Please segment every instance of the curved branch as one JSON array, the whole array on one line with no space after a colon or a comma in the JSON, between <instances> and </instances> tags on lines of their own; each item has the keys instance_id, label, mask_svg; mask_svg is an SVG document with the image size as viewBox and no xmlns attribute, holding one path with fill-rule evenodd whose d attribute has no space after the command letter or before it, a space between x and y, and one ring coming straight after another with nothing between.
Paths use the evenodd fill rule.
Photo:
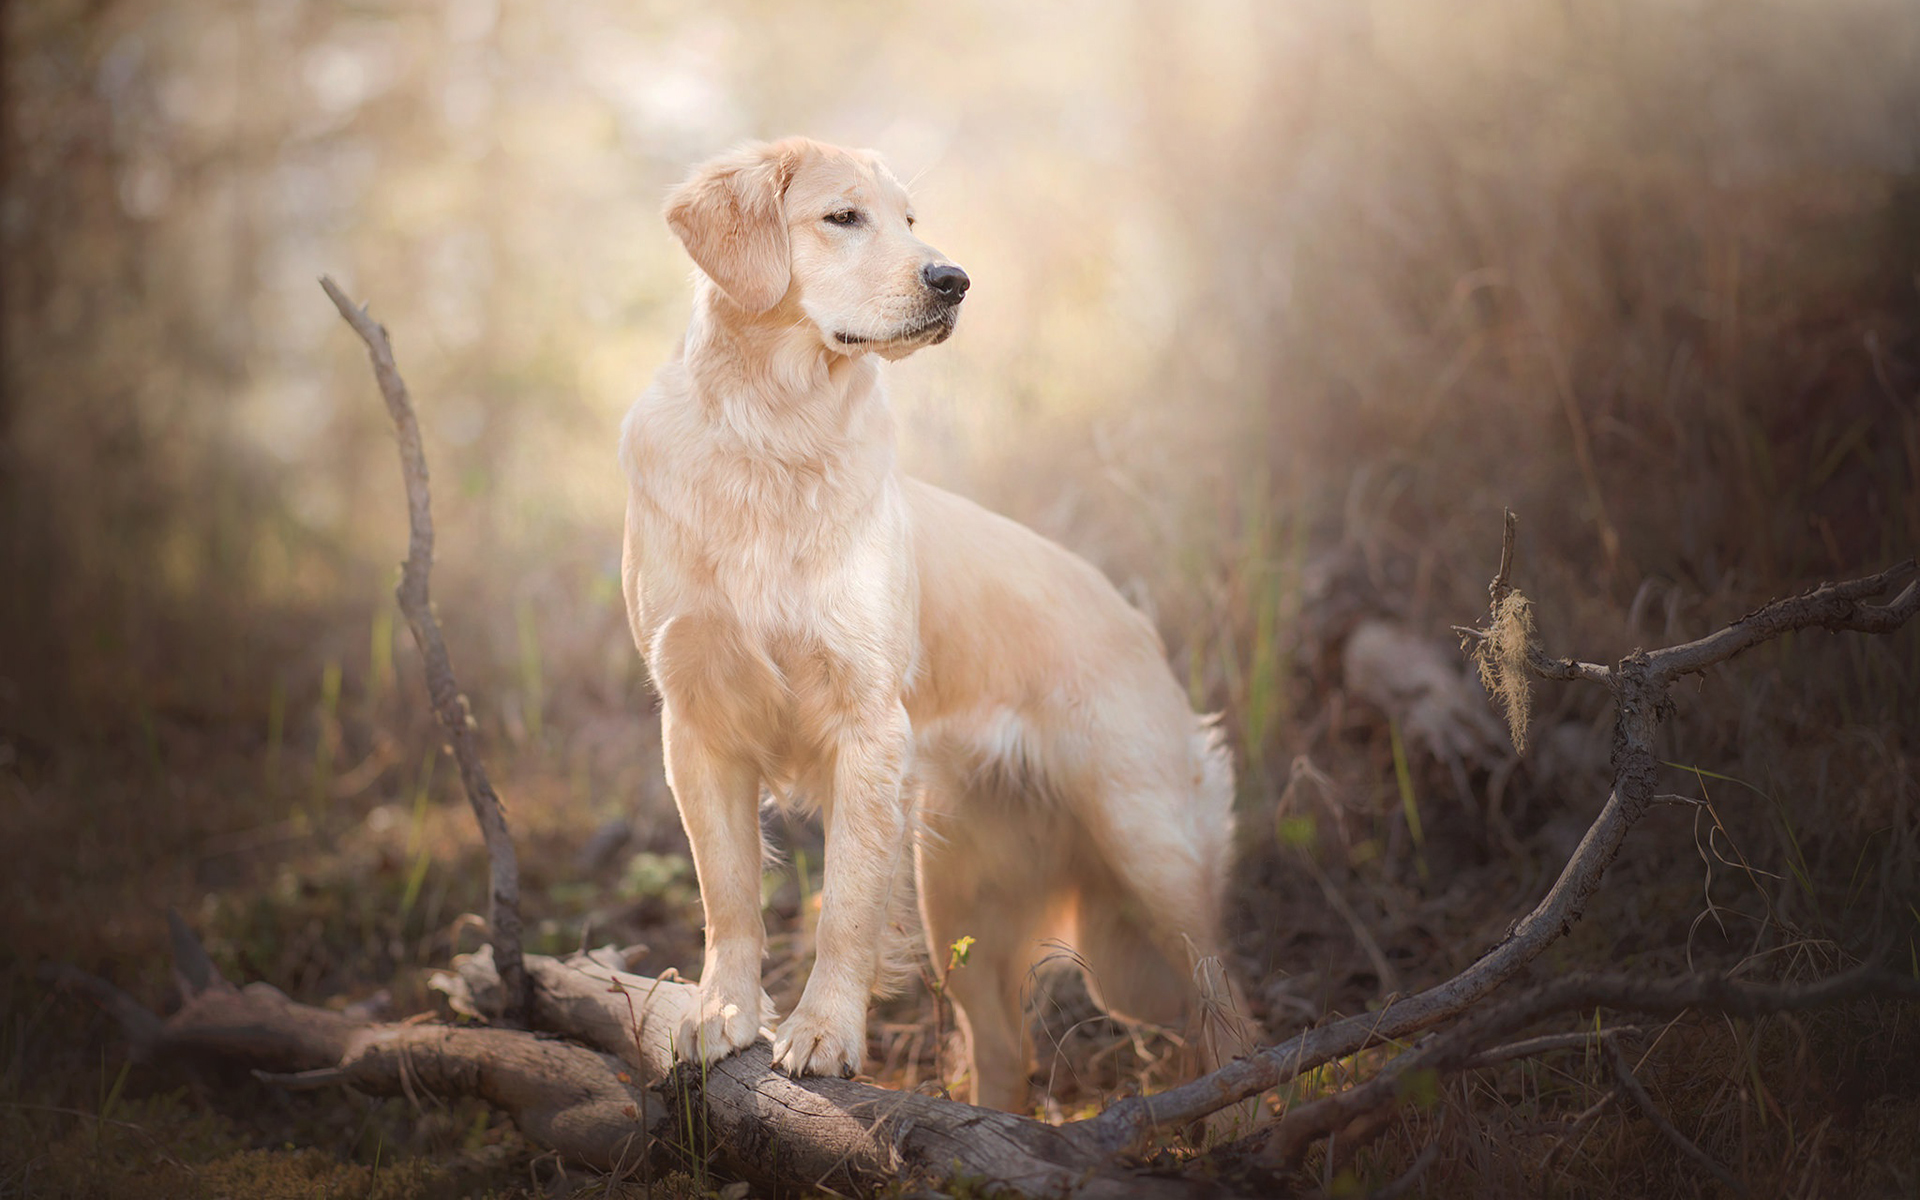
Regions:
<instances>
[{"instance_id":1,"label":"curved branch","mask_svg":"<svg viewBox=\"0 0 1920 1200\"><path fill-rule=\"evenodd\" d=\"M500 976L507 998L504 1013L507 1023L525 1027L531 998L522 958L517 863L503 808L480 759L471 709L455 678L444 640L432 609L428 583L434 544L428 472L419 426L406 387L395 362L386 330L346 296L329 276L319 281L339 312L365 344L385 403L396 429L409 509L409 551L396 592L397 602L422 653L432 706L450 741L464 789L482 833L490 864L489 928Z\"/></svg>"},{"instance_id":2,"label":"curved branch","mask_svg":"<svg viewBox=\"0 0 1920 1200\"><path fill-rule=\"evenodd\" d=\"M1653 983L1626 975L1571 975L1484 1009L1398 1058L1367 1082L1291 1110L1275 1125L1266 1156L1270 1164L1292 1166L1313 1141L1347 1127L1356 1118L1391 1108L1401 1100L1413 1072L1458 1070L1478 1063L1488 1042L1511 1034L1549 1015L1598 1007L1666 1015L1694 1008L1747 1017L1812 1008L1868 997L1920 998L1920 981L1870 966L1803 986L1744 983L1725 976L1697 974ZM1628 1095L1646 1112L1652 1102L1635 1082ZM1722 1181L1738 1190L1738 1185L1712 1164ZM1601 1039L1610 1054L1618 1055L1612 1039Z\"/></svg>"},{"instance_id":3,"label":"curved branch","mask_svg":"<svg viewBox=\"0 0 1920 1200\"><path fill-rule=\"evenodd\" d=\"M1094 1118L1064 1126L1065 1132L1093 1148L1113 1153L1139 1144L1153 1129L1188 1123L1291 1080L1302 1071L1383 1041L1406 1037L1466 1012L1567 932L1579 918L1631 829L1654 803L1657 769L1652 742L1659 722L1671 708L1666 688L1677 675L1717 662L1772 636L1810 626L1889 633L1920 611L1920 580L1909 584L1896 601L1881 607L1861 603L1915 573L1911 560L1870 578L1824 586L1805 596L1771 604L1711 637L1670 649L1630 655L1611 668L1530 654L1529 668L1548 677L1608 682L1616 697L1613 761L1615 775L1611 794L1549 891L1501 940L1461 973L1414 995L1392 1001L1378 1011L1340 1019L1233 1062L1201 1078L1157 1095L1125 1098ZM1492 585L1496 606L1511 588L1505 577L1511 565L1511 519L1503 543L1502 573ZM1465 637L1486 638L1485 630L1459 629Z\"/></svg>"},{"instance_id":4,"label":"curved branch","mask_svg":"<svg viewBox=\"0 0 1920 1200\"><path fill-rule=\"evenodd\" d=\"M1661 685L1727 660L1756 645L1795 630L1818 627L1834 631L1891 633L1920 612L1920 579L1910 581L1896 599L1884 606L1866 603L1916 574L1916 563L1911 558L1873 576L1845 582L1824 584L1802 595L1774 601L1705 638L1648 653L1653 679Z\"/></svg>"},{"instance_id":5,"label":"curved branch","mask_svg":"<svg viewBox=\"0 0 1920 1200\"><path fill-rule=\"evenodd\" d=\"M1406 1037L1467 1011L1571 929L1648 802L1621 786L1630 773L1622 770L1613 793L1546 896L1503 939L1457 976L1413 995L1391 1001L1378 1011L1343 1018L1235 1061L1199 1079L1159 1094L1125 1098L1094 1118L1064 1127L1070 1134L1110 1153L1136 1145L1153 1129L1190 1122L1287 1082L1305 1070L1377 1043ZM1654 713L1643 710L1635 722L1635 738L1650 748Z\"/></svg>"}]
</instances>

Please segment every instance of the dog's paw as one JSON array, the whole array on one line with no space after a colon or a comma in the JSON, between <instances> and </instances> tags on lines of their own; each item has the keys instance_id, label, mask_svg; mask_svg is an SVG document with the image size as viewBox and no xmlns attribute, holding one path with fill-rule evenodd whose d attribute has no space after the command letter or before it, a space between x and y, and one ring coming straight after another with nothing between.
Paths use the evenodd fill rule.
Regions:
<instances>
[{"instance_id":1,"label":"dog's paw","mask_svg":"<svg viewBox=\"0 0 1920 1200\"><path fill-rule=\"evenodd\" d=\"M736 997L716 989L711 992L704 986L700 989L699 1006L682 1024L676 1049L680 1061L715 1062L751 1045L762 1035L761 1014L766 1005L765 996L756 988L746 993L750 997L744 1004Z\"/></svg>"},{"instance_id":2,"label":"dog's paw","mask_svg":"<svg viewBox=\"0 0 1920 1200\"><path fill-rule=\"evenodd\" d=\"M863 1063L865 1048L865 1012L863 1006L842 1013L820 1012L804 1000L779 1027L774 1040L773 1059L775 1067L793 1076L828 1074L849 1077L855 1074Z\"/></svg>"}]
</instances>

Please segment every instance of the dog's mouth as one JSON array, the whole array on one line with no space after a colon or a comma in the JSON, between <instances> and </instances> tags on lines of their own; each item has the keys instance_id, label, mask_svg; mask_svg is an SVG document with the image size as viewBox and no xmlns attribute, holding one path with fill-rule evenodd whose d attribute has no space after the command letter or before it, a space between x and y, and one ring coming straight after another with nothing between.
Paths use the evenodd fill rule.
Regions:
<instances>
[{"instance_id":1,"label":"dog's mouth","mask_svg":"<svg viewBox=\"0 0 1920 1200\"><path fill-rule=\"evenodd\" d=\"M956 323L956 315L949 311L925 319L888 335L871 337L840 331L833 333L833 339L840 345L850 347L885 348L932 345L942 342L953 333Z\"/></svg>"}]
</instances>

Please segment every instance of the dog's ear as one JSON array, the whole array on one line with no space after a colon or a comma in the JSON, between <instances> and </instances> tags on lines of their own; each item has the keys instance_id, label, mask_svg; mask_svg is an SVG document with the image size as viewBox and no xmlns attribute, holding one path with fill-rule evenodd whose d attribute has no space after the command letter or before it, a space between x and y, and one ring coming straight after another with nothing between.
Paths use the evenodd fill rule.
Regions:
<instances>
[{"instance_id":1,"label":"dog's ear","mask_svg":"<svg viewBox=\"0 0 1920 1200\"><path fill-rule=\"evenodd\" d=\"M732 299L753 314L774 308L787 292L790 281L789 247L783 200L798 164L799 154L788 145L755 143L703 164L668 196L664 218L698 266Z\"/></svg>"}]
</instances>

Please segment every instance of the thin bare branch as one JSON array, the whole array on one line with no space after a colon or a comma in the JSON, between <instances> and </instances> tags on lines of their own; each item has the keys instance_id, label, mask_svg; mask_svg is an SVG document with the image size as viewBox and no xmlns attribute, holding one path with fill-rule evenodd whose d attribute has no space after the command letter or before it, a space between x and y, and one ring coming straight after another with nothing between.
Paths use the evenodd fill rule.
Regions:
<instances>
[{"instance_id":1,"label":"thin bare branch","mask_svg":"<svg viewBox=\"0 0 1920 1200\"><path fill-rule=\"evenodd\" d=\"M1503 529L1502 548L1497 572L1490 584L1489 592L1493 608L1497 609L1510 591L1510 579L1517 529L1517 518L1514 512L1510 509L1503 509Z\"/></svg>"},{"instance_id":2,"label":"thin bare branch","mask_svg":"<svg viewBox=\"0 0 1920 1200\"><path fill-rule=\"evenodd\" d=\"M1685 1156L1700 1165L1736 1196L1748 1196L1749 1190L1720 1164L1679 1131L1659 1109L1631 1070L1617 1044L1609 1042L1605 1048L1608 1061L1621 1090L1668 1141Z\"/></svg>"},{"instance_id":3,"label":"thin bare branch","mask_svg":"<svg viewBox=\"0 0 1920 1200\"><path fill-rule=\"evenodd\" d=\"M498 969L507 1000L502 1016L509 1024L525 1027L532 1000L522 958L517 863L502 804L489 779L479 755L474 722L467 698L459 689L428 592L434 542L428 471L419 426L404 382L395 362L386 330L346 296L328 276L319 281L341 315L365 344L385 403L396 429L409 509L410 541L396 598L423 657L432 706L449 739L467 796L482 833L490 864L489 929Z\"/></svg>"},{"instance_id":4,"label":"thin bare branch","mask_svg":"<svg viewBox=\"0 0 1920 1200\"><path fill-rule=\"evenodd\" d=\"M1570 1011L1605 1008L1653 1013L1675 1013L1692 1007L1747 1017L1826 1006L1867 997L1920 998L1920 980L1870 966L1807 985L1772 985L1749 983L1717 975L1694 975L1656 982L1624 975L1571 975L1523 993L1509 1001L1483 1007L1455 1026L1428 1039L1417 1048L1392 1060L1378 1075L1360 1085L1290 1110L1274 1128L1266 1157L1273 1165L1292 1166L1312 1143L1366 1115L1396 1106L1405 1096L1415 1072L1454 1072L1483 1057L1485 1043L1512 1033L1547 1016ZM1601 1044L1612 1049L1611 1038Z\"/></svg>"},{"instance_id":5,"label":"thin bare branch","mask_svg":"<svg viewBox=\"0 0 1920 1200\"><path fill-rule=\"evenodd\" d=\"M1824 584L1802 595L1774 601L1705 638L1648 653L1652 680L1661 685L1727 660L1756 645L1795 630L1818 627L1833 631L1852 631L1884 634L1896 630L1920 612L1920 579L1913 579L1917 566L1911 558L1873 576L1845 582ZM1909 582L1893 602L1883 605L1865 603L1868 599L1882 595L1903 581Z\"/></svg>"},{"instance_id":6,"label":"thin bare branch","mask_svg":"<svg viewBox=\"0 0 1920 1200\"><path fill-rule=\"evenodd\" d=\"M1484 1069L1517 1059L1571 1049L1588 1049L1640 1031L1636 1026L1621 1026L1597 1030L1587 1029L1544 1035L1500 1046L1480 1053L1459 1064L1462 1070Z\"/></svg>"},{"instance_id":7,"label":"thin bare branch","mask_svg":"<svg viewBox=\"0 0 1920 1200\"><path fill-rule=\"evenodd\" d=\"M1550 657L1536 647L1529 646L1526 662L1528 670L1541 679L1556 681L1585 681L1605 684L1611 681L1611 669L1603 665L1565 658ZM1477 627L1453 625L1450 630L1460 637L1464 648L1470 643L1482 643L1490 636L1489 631Z\"/></svg>"},{"instance_id":8,"label":"thin bare branch","mask_svg":"<svg viewBox=\"0 0 1920 1200\"><path fill-rule=\"evenodd\" d=\"M1488 629L1453 625L1452 630L1462 638L1463 643L1486 643L1500 626L1501 613L1513 591L1511 576L1518 518L1507 508L1503 513L1502 547L1498 569L1489 586L1490 618ZM1525 668L1541 679L1560 681L1580 680L1604 683L1610 682L1610 670L1602 665L1549 656L1529 641L1525 648Z\"/></svg>"},{"instance_id":9,"label":"thin bare branch","mask_svg":"<svg viewBox=\"0 0 1920 1200\"><path fill-rule=\"evenodd\" d=\"M1123 1099L1093 1118L1063 1127L1069 1134L1112 1153L1136 1145L1154 1129L1190 1122L1284 1083L1305 1070L1383 1041L1407 1037L1465 1012L1571 929L1633 825L1645 811L1646 802L1617 787L1546 896L1498 943L1460 974L1414 995L1390 1001L1381 1010L1340 1019L1237 1060L1201 1078L1162 1093ZM1650 748L1654 713L1643 709L1631 719L1636 743ZM1651 770L1651 749L1642 751ZM1639 774L1622 770L1622 780Z\"/></svg>"},{"instance_id":10,"label":"thin bare branch","mask_svg":"<svg viewBox=\"0 0 1920 1200\"><path fill-rule=\"evenodd\" d=\"M1427 1171L1438 1158L1443 1146L1443 1139L1437 1130L1428 1145L1424 1147L1406 1171L1382 1187L1370 1193L1369 1200L1390 1200L1410 1193Z\"/></svg>"}]
</instances>

